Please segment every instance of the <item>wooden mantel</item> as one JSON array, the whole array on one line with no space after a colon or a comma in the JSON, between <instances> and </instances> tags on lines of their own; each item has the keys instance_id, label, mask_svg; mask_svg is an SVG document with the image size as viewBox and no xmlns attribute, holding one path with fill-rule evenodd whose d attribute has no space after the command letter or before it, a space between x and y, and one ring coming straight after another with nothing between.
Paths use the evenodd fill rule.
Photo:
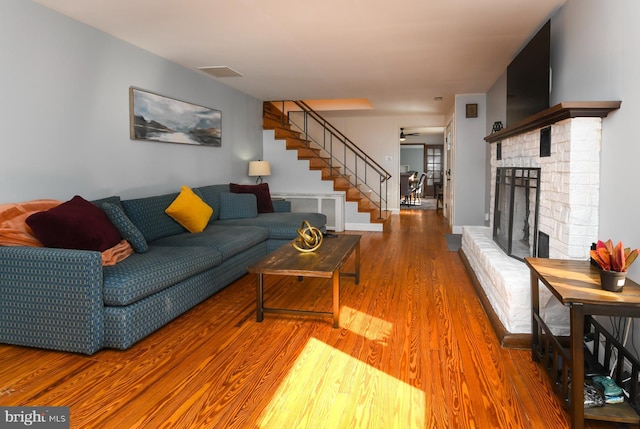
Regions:
<instances>
[{"instance_id":1,"label":"wooden mantel","mask_svg":"<svg viewBox=\"0 0 640 429\"><path fill-rule=\"evenodd\" d=\"M607 117L608 113L612 111L620 108L621 101L576 101L572 102L563 102L558 104L500 131L490 134L483 139L489 143L498 142L509 137L547 126L565 119L579 117Z\"/></svg>"}]
</instances>

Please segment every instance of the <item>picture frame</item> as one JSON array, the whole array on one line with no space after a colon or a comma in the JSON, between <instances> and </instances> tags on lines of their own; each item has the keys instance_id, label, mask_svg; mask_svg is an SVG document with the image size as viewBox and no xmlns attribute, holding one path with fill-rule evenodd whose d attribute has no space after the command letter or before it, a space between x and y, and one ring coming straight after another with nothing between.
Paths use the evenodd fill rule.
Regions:
<instances>
[{"instance_id":1,"label":"picture frame","mask_svg":"<svg viewBox=\"0 0 640 429\"><path fill-rule=\"evenodd\" d=\"M466 104L466 118L477 118L478 116L478 106L477 102L472 104Z\"/></svg>"},{"instance_id":2,"label":"picture frame","mask_svg":"<svg viewBox=\"0 0 640 429\"><path fill-rule=\"evenodd\" d=\"M130 117L130 136L132 140L142 140L158 142L221 147L221 111L203 106L179 100L130 86L129 91Z\"/></svg>"}]
</instances>

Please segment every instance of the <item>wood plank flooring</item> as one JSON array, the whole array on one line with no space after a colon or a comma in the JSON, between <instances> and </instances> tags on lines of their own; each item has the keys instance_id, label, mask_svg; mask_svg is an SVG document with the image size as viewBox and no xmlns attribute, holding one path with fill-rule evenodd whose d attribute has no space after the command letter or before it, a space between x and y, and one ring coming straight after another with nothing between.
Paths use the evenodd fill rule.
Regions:
<instances>
[{"instance_id":1,"label":"wood plank flooring","mask_svg":"<svg viewBox=\"0 0 640 429\"><path fill-rule=\"evenodd\" d=\"M361 234L361 283L356 287L353 278L342 279L340 329L333 329L331 318L266 314L262 324L255 321L255 276L249 274L126 351L104 350L91 356L0 345L0 405L63 405L71 407L71 427L80 428L444 428L568 428L567 415L553 395L547 377L531 360L529 351L500 348L457 253L448 251L443 235L450 232L441 214L427 210L403 211L393 216L387 232ZM265 276L265 305L331 311L331 280ZM612 424L587 422L587 428L612 428ZM345 269L353 269L353 256Z\"/></svg>"}]
</instances>

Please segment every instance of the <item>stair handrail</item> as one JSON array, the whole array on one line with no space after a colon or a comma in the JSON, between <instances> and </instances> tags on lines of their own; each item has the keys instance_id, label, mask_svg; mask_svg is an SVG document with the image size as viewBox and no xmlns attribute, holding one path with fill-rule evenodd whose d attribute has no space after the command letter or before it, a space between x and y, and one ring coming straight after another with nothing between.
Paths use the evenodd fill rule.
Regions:
<instances>
[{"instance_id":1,"label":"stair handrail","mask_svg":"<svg viewBox=\"0 0 640 429\"><path fill-rule=\"evenodd\" d=\"M268 102L276 106L281 104L282 120L284 125L285 117L289 118L290 122L301 129L304 134L307 141L313 142L329 153L330 159L330 163L329 167L332 167L334 160L340 164L345 168L345 174L352 172L355 178L354 182L348 181L357 189L359 189L359 184L363 184L380 199L376 202L366 193L360 192L362 196L379 208L379 218L383 219L383 200L384 202L384 209L386 212L388 202L387 198L388 182L391 177L391 174L339 130L302 100L273 100ZM322 144L309 135L307 117L311 117L313 121L320 125L324 131L328 132L331 138L329 148L327 148L326 139ZM356 159L354 169L351 169L347 163L346 155L343 163L333 152L333 137L336 137L339 142L354 155ZM379 176L379 190L376 191L367 180L367 167L369 167ZM290 113L300 110L304 115L304 124L300 125L291 119ZM358 159L365 163L365 172L363 177L358 175ZM295 105L299 109L287 109L285 105L289 103ZM383 183L385 188L383 193Z\"/></svg>"},{"instance_id":2,"label":"stair handrail","mask_svg":"<svg viewBox=\"0 0 640 429\"><path fill-rule=\"evenodd\" d=\"M392 177L390 173L385 170L382 166L369 156L365 152L333 125L314 110L305 102L301 100L292 101L304 110L311 114L315 121L319 123L322 122L325 129L329 127L329 131L336 136L341 137L344 143L354 152L359 152L364 160L369 160L368 164L374 166L376 171L381 176L381 182L387 181Z\"/></svg>"}]
</instances>

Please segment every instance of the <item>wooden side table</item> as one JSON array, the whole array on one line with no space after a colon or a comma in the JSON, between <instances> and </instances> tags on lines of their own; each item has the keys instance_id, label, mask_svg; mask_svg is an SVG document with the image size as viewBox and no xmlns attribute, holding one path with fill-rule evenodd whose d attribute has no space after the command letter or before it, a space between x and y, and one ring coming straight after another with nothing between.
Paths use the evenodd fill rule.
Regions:
<instances>
[{"instance_id":1,"label":"wooden side table","mask_svg":"<svg viewBox=\"0 0 640 429\"><path fill-rule=\"evenodd\" d=\"M532 333L532 360L545 363L548 371L562 371L562 384L556 389L569 412L572 428L584 428L584 418L623 423L640 424L640 418L633 408L626 402L621 404L608 404L600 408L584 409L583 387L585 374L583 340L586 316L599 315L623 317L640 317L640 285L627 279L623 291L618 293L605 291L600 286L599 270L587 261L561 260L534 258L525 258L525 262L530 269L531 277ZM549 348L562 349L562 344L550 331L540 316L539 291L540 280L558 300L570 309L570 349L568 353L561 353L562 364L556 353L551 359ZM550 360L554 361L550 368Z\"/></svg>"}]
</instances>

